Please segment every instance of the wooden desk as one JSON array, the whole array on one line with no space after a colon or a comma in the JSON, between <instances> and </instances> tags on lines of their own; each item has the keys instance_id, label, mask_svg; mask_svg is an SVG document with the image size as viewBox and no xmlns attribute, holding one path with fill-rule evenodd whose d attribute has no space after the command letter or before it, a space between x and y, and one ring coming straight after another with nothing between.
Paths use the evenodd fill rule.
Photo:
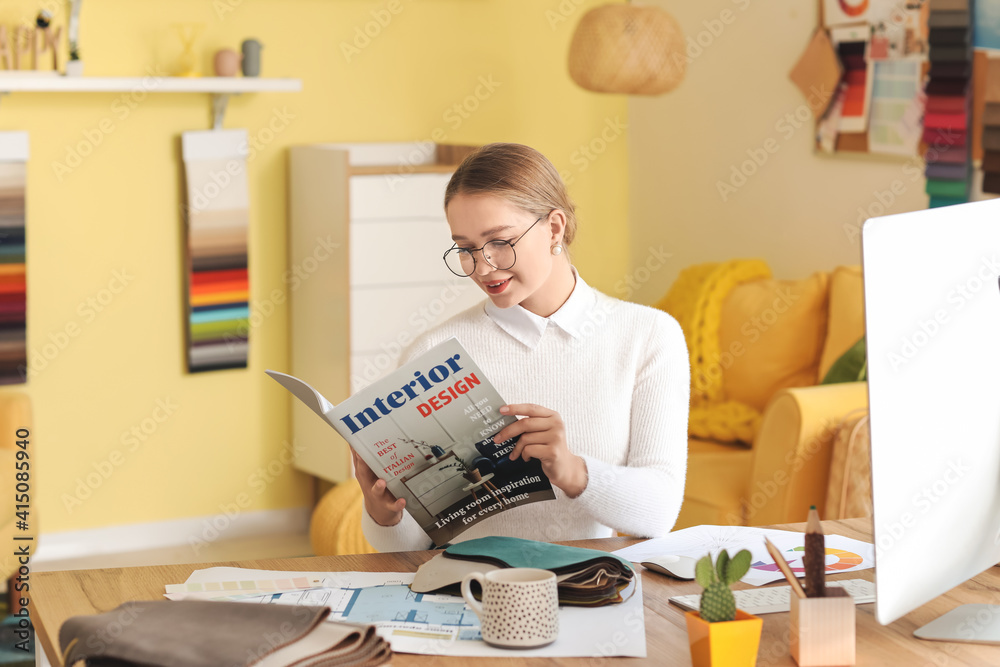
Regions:
<instances>
[{"instance_id":1,"label":"wooden desk","mask_svg":"<svg viewBox=\"0 0 1000 667\"><path fill-rule=\"evenodd\" d=\"M228 566L296 571L413 571L437 552L423 552L283 559L39 573L32 575L32 616L39 641L54 667L61 665L56 647L59 627L69 616L107 612L125 601L137 599L161 599L165 584L184 582L193 570L216 566ZM874 618L874 604L857 606L857 665L944 665L951 667L1000 664L1000 647L969 644L926 642L912 637L911 631L962 603L1000 603L1000 569L994 568L915 611L887 627L880 626ZM648 658L622 661L629 666L667 664L690 665L690 657L683 611L667 601L672 595L696 593L701 589L695 582L677 582L639 567L642 578ZM789 613L763 614L763 632L757 666L795 665L788 650ZM871 523L865 519L823 522L825 532L871 541ZM397 654L392 661L396 667L468 665L468 658ZM519 658L515 653L509 658L490 659L490 665L591 665L593 659ZM579 541L569 544L611 551L637 542L627 537ZM833 576L829 579L862 578L873 580L873 569ZM803 531L804 523L774 527Z\"/></svg>"}]
</instances>

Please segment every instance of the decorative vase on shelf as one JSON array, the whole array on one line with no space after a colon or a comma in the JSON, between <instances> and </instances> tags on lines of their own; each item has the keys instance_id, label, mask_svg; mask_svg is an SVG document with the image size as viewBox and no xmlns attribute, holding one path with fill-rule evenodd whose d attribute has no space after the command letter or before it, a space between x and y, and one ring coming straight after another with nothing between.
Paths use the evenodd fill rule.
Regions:
<instances>
[{"instance_id":1,"label":"decorative vase on shelf","mask_svg":"<svg viewBox=\"0 0 1000 667\"><path fill-rule=\"evenodd\" d=\"M256 39L248 39L243 41L241 45L242 57L242 72L245 77L256 77L260 75L260 52L262 48L262 44Z\"/></svg>"},{"instance_id":2,"label":"decorative vase on shelf","mask_svg":"<svg viewBox=\"0 0 1000 667\"><path fill-rule=\"evenodd\" d=\"M78 59L74 60L68 60L65 65L65 76L79 77L83 75L83 61Z\"/></svg>"},{"instance_id":3,"label":"decorative vase on shelf","mask_svg":"<svg viewBox=\"0 0 1000 667\"><path fill-rule=\"evenodd\" d=\"M231 77L236 76L240 69L241 56L231 49L221 49L215 53L214 60L214 67L215 75L221 77Z\"/></svg>"},{"instance_id":4,"label":"decorative vase on shelf","mask_svg":"<svg viewBox=\"0 0 1000 667\"><path fill-rule=\"evenodd\" d=\"M185 77L200 77L201 75L197 68L197 57L195 53L195 45L204 28L204 23L176 23L171 25L182 45L182 49L174 76Z\"/></svg>"}]
</instances>

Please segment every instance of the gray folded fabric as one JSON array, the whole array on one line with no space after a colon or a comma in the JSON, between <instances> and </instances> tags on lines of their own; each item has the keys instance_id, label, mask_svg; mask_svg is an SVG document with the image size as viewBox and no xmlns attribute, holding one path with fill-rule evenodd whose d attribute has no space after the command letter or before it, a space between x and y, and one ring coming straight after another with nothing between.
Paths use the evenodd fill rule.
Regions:
<instances>
[{"instance_id":1,"label":"gray folded fabric","mask_svg":"<svg viewBox=\"0 0 1000 667\"><path fill-rule=\"evenodd\" d=\"M377 636L373 625L356 625L339 622L324 622L303 638L268 655L253 667L340 667L349 665L353 667L365 667L379 665L390 660L391 652L388 643Z\"/></svg>"},{"instance_id":2,"label":"gray folded fabric","mask_svg":"<svg viewBox=\"0 0 1000 667\"><path fill-rule=\"evenodd\" d=\"M179 601L136 601L124 603L112 611L95 615L73 617L65 621L59 631L59 644L67 667L81 660L91 667L247 667L254 664L263 667L307 667L374 666L388 661L392 655L388 645L370 626L324 621L331 611L325 607L214 601L183 600Z\"/></svg>"}]
</instances>

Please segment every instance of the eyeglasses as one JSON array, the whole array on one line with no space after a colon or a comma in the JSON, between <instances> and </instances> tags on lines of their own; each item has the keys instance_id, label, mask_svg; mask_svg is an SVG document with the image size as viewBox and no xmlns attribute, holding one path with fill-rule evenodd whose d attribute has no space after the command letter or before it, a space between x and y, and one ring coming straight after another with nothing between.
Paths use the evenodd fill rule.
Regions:
<instances>
[{"instance_id":1,"label":"eyeglasses","mask_svg":"<svg viewBox=\"0 0 1000 667\"><path fill-rule=\"evenodd\" d=\"M488 242L480 248L461 248L456 245L451 248L442 256L446 265L451 272L461 277L468 277L474 273L476 264L474 252L481 251L484 259L489 265L498 270L506 270L512 267L516 261L516 255L514 247L535 224L549 215L551 211L537 219L516 239L512 242L504 240L493 240Z\"/></svg>"}]
</instances>

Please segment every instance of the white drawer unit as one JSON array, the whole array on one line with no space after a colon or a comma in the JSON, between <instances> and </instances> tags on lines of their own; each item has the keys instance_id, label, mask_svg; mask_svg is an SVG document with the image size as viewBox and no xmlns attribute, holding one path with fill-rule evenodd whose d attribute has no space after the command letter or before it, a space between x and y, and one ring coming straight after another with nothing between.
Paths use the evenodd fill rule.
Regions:
<instances>
[{"instance_id":1,"label":"white drawer unit","mask_svg":"<svg viewBox=\"0 0 1000 667\"><path fill-rule=\"evenodd\" d=\"M396 165L397 174L385 174L357 175L350 180L350 216L352 221L386 220L444 220L443 207L443 194L451 173L416 173L401 175Z\"/></svg>"},{"instance_id":2,"label":"white drawer unit","mask_svg":"<svg viewBox=\"0 0 1000 667\"><path fill-rule=\"evenodd\" d=\"M444 191L454 169L472 147L408 143L371 144L316 144L290 148L290 215L288 292L291 318L291 373L309 382L336 404L397 367L399 354L415 336L486 297L470 280L451 275L440 258L451 243L443 206ZM348 447L332 429L298 401L292 401L292 424L298 469L337 483L351 476Z\"/></svg>"}]
</instances>

